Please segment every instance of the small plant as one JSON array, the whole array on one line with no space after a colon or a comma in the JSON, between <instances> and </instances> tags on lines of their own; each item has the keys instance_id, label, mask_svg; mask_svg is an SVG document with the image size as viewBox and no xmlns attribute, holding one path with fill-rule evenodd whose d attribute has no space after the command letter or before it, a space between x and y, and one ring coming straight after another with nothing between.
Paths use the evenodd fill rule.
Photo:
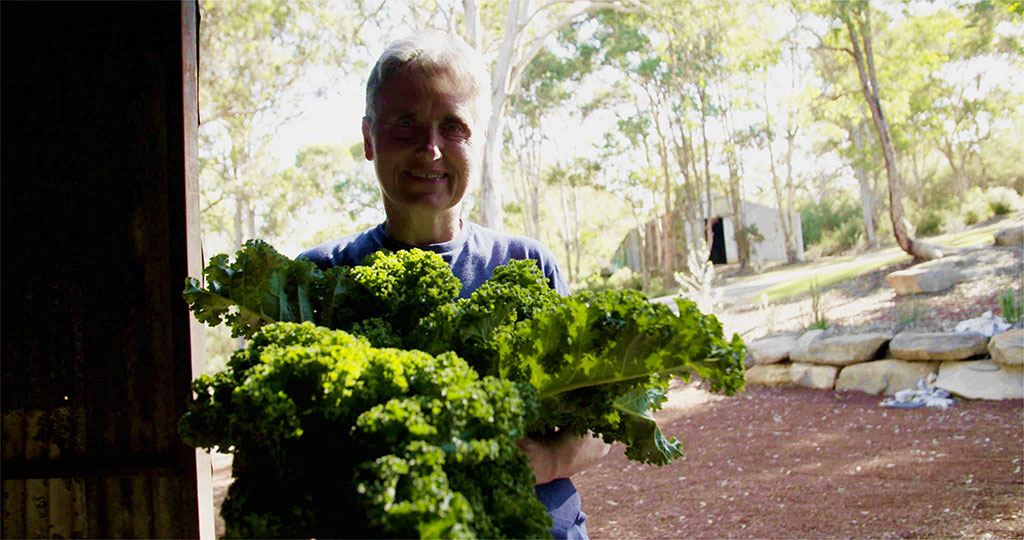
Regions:
<instances>
[{"instance_id":1,"label":"small plant","mask_svg":"<svg viewBox=\"0 0 1024 540\"><path fill-rule=\"evenodd\" d=\"M777 307L770 304L767 293L761 293L759 297L759 312L764 317L766 329L768 334L774 334L776 329L775 324L777 320Z\"/></svg>"},{"instance_id":2,"label":"small plant","mask_svg":"<svg viewBox=\"0 0 1024 540\"><path fill-rule=\"evenodd\" d=\"M679 295L694 301L702 312L710 313L712 309L717 295L712 290L712 286L715 272L713 263L710 259L710 246L701 238L699 245L692 247L687 254L687 268L685 272L674 272L674 278L679 286Z\"/></svg>"},{"instance_id":3,"label":"small plant","mask_svg":"<svg viewBox=\"0 0 1024 540\"><path fill-rule=\"evenodd\" d=\"M1005 321L1012 324L1019 322L1022 318L1022 303L1020 298L1017 298L1012 289L1006 289L1000 297L1000 304L1002 312L1002 316Z\"/></svg>"},{"instance_id":4,"label":"small plant","mask_svg":"<svg viewBox=\"0 0 1024 540\"><path fill-rule=\"evenodd\" d=\"M821 291L817 279L812 279L810 283L811 306L811 313L812 321L808 328L811 329L827 329L829 325L825 312Z\"/></svg>"},{"instance_id":5,"label":"small plant","mask_svg":"<svg viewBox=\"0 0 1024 540\"><path fill-rule=\"evenodd\" d=\"M960 216L965 225L972 225L983 221L987 219L993 214L988 201L984 193L980 187L975 186L969 189L964 196L964 201L960 208Z\"/></svg>"},{"instance_id":6,"label":"small plant","mask_svg":"<svg viewBox=\"0 0 1024 540\"><path fill-rule=\"evenodd\" d=\"M925 310L921 305L920 300L914 299L907 305L897 307L896 312L900 322L900 328L905 327L915 322L923 319L925 314Z\"/></svg>"}]
</instances>

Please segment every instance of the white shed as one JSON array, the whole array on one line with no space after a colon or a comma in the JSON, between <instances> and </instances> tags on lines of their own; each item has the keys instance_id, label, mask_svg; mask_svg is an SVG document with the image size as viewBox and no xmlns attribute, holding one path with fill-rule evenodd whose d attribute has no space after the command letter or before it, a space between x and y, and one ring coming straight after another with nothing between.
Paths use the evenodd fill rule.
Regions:
<instances>
[{"instance_id":1,"label":"white shed","mask_svg":"<svg viewBox=\"0 0 1024 540\"><path fill-rule=\"evenodd\" d=\"M782 214L775 208L747 201L742 201L743 222L749 226L754 225L763 239L753 244L750 263L757 263L787 260L783 230ZM713 236L710 259L717 264L738 263L738 249L734 235L736 221L726 196L714 196L711 221ZM655 233L664 226L665 220L663 216L647 222L643 236L639 227L630 231L623 240L613 258L612 265L613 269L627 266L637 271L641 270L640 237L652 239L647 244L648 267L659 266L651 260L661 256L664 251L656 244L661 235ZM800 213L792 212L791 221L797 241L797 260L804 260ZM688 224L682 228L688 238L693 238L694 232ZM702 230L695 234L703 234Z\"/></svg>"}]
</instances>

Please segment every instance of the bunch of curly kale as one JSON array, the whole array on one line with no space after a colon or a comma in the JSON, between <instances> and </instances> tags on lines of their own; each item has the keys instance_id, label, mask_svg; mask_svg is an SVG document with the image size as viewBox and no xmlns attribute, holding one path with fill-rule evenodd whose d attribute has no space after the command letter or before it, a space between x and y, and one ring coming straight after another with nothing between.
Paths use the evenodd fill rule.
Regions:
<instances>
[{"instance_id":1,"label":"bunch of curly kale","mask_svg":"<svg viewBox=\"0 0 1024 540\"><path fill-rule=\"evenodd\" d=\"M195 381L196 398L182 421L182 435L191 445L233 451L235 480L222 511L232 536L538 537L548 535L549 518L533 494L532 475L514 440L527 435L542 436L558 428L626 444L628 458L664 465L682 454L677 440L664 438L652 414L664 401L669 376L696 373L718 391L730 393L742 388L744 346L737 336L726 343L719 323L686 300L678 300L679 315L635 292L580 293L566 298L553 293L533 261L512 261L467 299L456 298L461 285L438 255L420 250L373 254L360 266L320 270L308 261L288 259L263 242L252 241L239 251L234 262L221 254L205 269L206 288L190 277L184 295L198 319L212 326L226 321L235 336L251 338L250 346L234 355L226 371Z\"/></svg>"}]
</instances>

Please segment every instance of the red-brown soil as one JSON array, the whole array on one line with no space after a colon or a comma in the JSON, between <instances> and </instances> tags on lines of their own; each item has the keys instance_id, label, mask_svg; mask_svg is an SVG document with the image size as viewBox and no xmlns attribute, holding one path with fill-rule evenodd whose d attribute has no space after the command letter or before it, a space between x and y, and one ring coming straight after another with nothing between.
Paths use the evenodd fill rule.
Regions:
<instances>
[{"instance_id":1,"label":"red-brown soil","mask_svg":"<svg viewBox=\"0 0 1024 540\"><path fill-rule=\"evenodd\" d=\"M1022 472L1024 405L1021 401L985 402L961 400L948 409L895 409L879 407L880 396L790 388L752 387L730 398L710 394L695 386L680 386L658 416L665 433L681 440L686 457L666 467L645 466L627 460L618 446L598 464L574 478L588 517L588 528L591 538L854 538L1024 538L1024 476Z\"/></svg>"}]
</instances>

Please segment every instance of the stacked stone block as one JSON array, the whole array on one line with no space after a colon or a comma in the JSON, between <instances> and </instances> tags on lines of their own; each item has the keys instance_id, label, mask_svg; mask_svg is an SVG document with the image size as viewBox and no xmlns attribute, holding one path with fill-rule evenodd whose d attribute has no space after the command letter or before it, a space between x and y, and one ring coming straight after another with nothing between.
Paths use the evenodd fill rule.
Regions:
<instances>
[{"instance_id":1,"label":"stacked stone block","mask_svg":"<svg viewBox=\"0 0 1024 540\"><path fill-rule=\"evenodd\" d=\"M858 334L824 337L822 330L812 330L800 336L774 336L760 339L749 343L749 357L753 361L746 374L747 384L772 386L792 385L824 390L858 391L878 395L892 395L900 390L915 387L918 381L932 373L937 376L935 385L963 398L996 400L1024 398L1024 330L1016 329L988 338L982 334L973 332L917 333L904 332L894 335L880 333Z\"/></svg>"}]
</instances>

